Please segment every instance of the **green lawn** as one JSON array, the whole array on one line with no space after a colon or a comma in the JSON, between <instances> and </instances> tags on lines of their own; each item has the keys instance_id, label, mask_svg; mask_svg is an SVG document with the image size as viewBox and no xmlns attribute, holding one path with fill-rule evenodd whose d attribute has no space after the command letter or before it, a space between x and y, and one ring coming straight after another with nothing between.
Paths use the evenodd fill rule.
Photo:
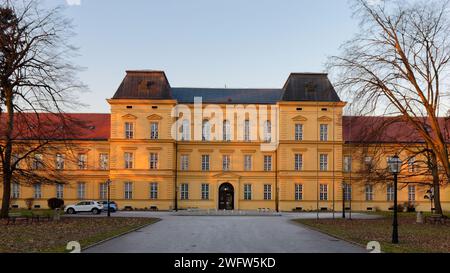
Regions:
<instances>
[{"instance_id":1,"label":"green lawn","mask_svg":"<svg viewBox=\"0 0 450 273\"><path fill-rule=\"evenodd\" d=\"M399 233L400 245L395 245L391 244L392 234L392 213L376 213L384 217L379 219L371 220L346 220L342 219L312 220L299 219L295 221L323 232L364 246L371 241L377 241L381 243L383 252L390 253L450 253L450 225L416 224L416 214L412 213L403 213L399 214Z\"/></svg>"},{"instance_id":2,"label":"green lawn","mask_svg":"<svg viewBox=\"0 0 450 273\"><path fill-rule=\"evenodd\" d=\"M29 224L22 223L14 225L6 225L6 221L0 221L0 253L17 253L66 252L66 246L69 241L78 241L83 248L92 244L126 232L142 226L154 223L159 219L147 218L115 218L97 217L75 218L63 217L59 222L45 222Z\"/></svg>"}]
</instances>

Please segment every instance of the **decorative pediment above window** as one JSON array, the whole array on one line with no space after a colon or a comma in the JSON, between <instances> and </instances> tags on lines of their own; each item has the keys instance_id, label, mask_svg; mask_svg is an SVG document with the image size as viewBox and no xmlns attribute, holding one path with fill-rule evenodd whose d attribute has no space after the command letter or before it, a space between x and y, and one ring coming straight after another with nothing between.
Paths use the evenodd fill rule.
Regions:
<instances>
[{"instance_id":1,"label":"decorative pediment above window","mask_svg":"<svg viewBox=\"0 0 450 273\"><path fill-rule=\"evenodd\" d=\"M330 117L324 116L321 117L317 120L320 122L329 122L333 121Z\"/></svg>"},{"instance_id":2,"label":"decorative pediment above window","mask_svg":"<svg viewBox=\"0 0 450 273\"><path fill-rule=\"evenodd\" d=\"M121 146L122 150L129 151L139 150L138 149L137 147L122 147Z\"/></svg>"},{"instance_id":3,"label":"decorative pediment above window","mask_svg":"<svg viewBox=\"0 0 450 273\"><path fill-rule=\"evenodd\" d=\"M149 116L148 115L147 119L153 121L158 121L163 119L164 118L156 114L154 114Z\"/></svg>"},{"instance_id":4,"label":"decorative pediment above window","mask_svg":"<svg viewBox=\"0 0 450 273\"><path fill-rule=\"evenodd\" d=\"M330 153L334 150L333 149L321 148L320 148L319 147L318 152L329 153Z\"/></svg>"},{"instance_id":5,"label":"decorative pediment above window","mask_svg":"<svg viewBox=\"0 0 450 273\"><path fill-rule=\"evenodd\" d=\"M123 119L132 120L137 120L137 117L131 114L127 114L127 115L122 116Z\"/></svg>"},{"instance_id":6,"label":"decorative pediment above window","mask_svg":"<svg viewBox=\"0 0 450 273\"><path fill-rule=\"evenodd\" d=\"M213 176L214 178L223 179L238 179L242 176L237 175L237 174L229 172L224 172Z\"/></svg>"},{"instance_id":7,"label":"decorative pediment above window","mask_svg":"<svg viewBox=\"0 0 450 273\"><path fill-rule=\"evenodd\" d=\"M295 148L291 150L294 152L307 152L308 150L308 148Z\"/></svg>"},{"instance_id":8,"label":"decorative pediment above window","mask_svg":"<svg viewBox=\"0 0 450 273\"><path fill-rule=\"evenodd\" d=\"M308 120L307 118L301 115L299 115L297 116L292 119L293 121L297 121L297 122L299 121L304 122Z\"/></svg>"},{"instance_id":9,"label":"decorative pediment above window","mask_svg":"<svg viewBox=\"0 0 450 273\"><path fill-rule=\"evenodd\" d=\"M220 153L225 154L231 154L235 152L235 150L230 150L222 149L224 150L219 150Z\"/></svg>"},{"instance_id":10,"label":"decorative pediment above window","mask_svg":"<svg viewBox=\"0 0 450 273\"><path fill-rule=\"evenodd\" d=\"M240 151L244 154L249 154L256 153L256 150L242 150Z\"/></svg>"},{"instance_id":11,"label":"decorative pediment above window","mask_svg":"<svg viewBox=\"0 0 450 273\"><path fill-rule=\"evenodd\" d=\"M161 147L147 147L147 150L152 151L158 151L164 149Z\"/></svg>"}]
</instances>

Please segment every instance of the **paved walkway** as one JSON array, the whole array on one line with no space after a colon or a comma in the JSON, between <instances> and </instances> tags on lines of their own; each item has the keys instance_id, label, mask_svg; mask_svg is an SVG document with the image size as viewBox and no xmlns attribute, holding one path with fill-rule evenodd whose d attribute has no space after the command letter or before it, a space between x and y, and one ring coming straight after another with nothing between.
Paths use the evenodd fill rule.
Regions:
<instances>
[{"instance_id":1,"label":"paved walkway","mask_svg":"<svg viewBox=\"0 0 450 273\"><path fill-rule=\"evenodd\" d=\"M176 216L170 213L148 213L132 212L126 213L120 212L115 217L146 217L151 216L161 218L162 221L137 231L86 250L85 253L357 253L366 252L366 250L358 246L348 243L309 229L290 220L297 218L307 218L316 217L316 214L286 214L276 217L232 216ZM364 218L369 217L362 214L353 214L357 218ZM320 214L324 218L332 217L332 214Z\"/></svg>"}]
</instances>

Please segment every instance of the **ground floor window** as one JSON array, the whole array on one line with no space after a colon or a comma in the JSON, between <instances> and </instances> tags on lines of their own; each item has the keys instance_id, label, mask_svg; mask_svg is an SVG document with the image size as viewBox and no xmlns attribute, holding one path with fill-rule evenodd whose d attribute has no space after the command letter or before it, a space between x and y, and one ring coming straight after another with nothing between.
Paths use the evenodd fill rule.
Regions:
<instances>
[{"instance_id":1,"label":"ground floor window","mask_svg":"<svg viewBox=\"0 0 450 273\"><path fill-rule=\"evenodd\" d=\"M320 184L320 201L327 201L328 199L328 185L326 184Z\"/></svg>"},{"instance_id":2,"label":"ground floor window","mask_svg":"<svg viewBox=\"0 0 450 273\"><path fill-rule=\"evenodd\" d=\"M352 200L352 188L350 184L346 183L344 183L343 188L343 193L344 199L345 201L349 201Z\"/></svg>"},{"instance_id":3,"label":"ground floor window","mask_svg":"<svg viewBox=\"0 0 450 273\"><path fill-rule=\"evenodd\" d=\"M264 185L264 200L272 200L272 185L268 184Z\"/></svg>"},{"instance_id":4,"label":"ground floor window","mask_svg":"<svg viewBox=\"0 0 450 273\"><path fill-rule=\"evenodd\" d=\"M158 199L158 183L151 183L150 186L150 199L154 200Z\"/></svg>"},{"instance_id":5,"label":"ground floor window","mask_svg":"<svg viewBox=\"0 0 450 273\"><path fill-rule=\"evenodd\" d=\"M373 189L373 185L366 185L365 189L366 201L373 201L374 197Z\"/></svg>"},{"instance_id":6,"label":"ground floor window","mask_svg":"<svg viewBox=\"0 0 450 273\"><path fill-rule=\"evenodd\" d=\"M41 188L42 190L41 184L36 184L33 186L34 190L34 199L41 199L42 197L42 192Z\"/></svg>"},{"instance_id":7,"label":"ground floor window","mask_svg":"<svg viewBox=\"0 0 450 273\"><path fill-rule=\"evenodd\" d=\"M181 200L188 200L189 198L189 185L187 184L181 184L181 193L180 191L181 196Z\"/></svg>"},{"instance_id":8,"label":"ground floor window","mask_svg":"<svg viewBox=\"0 0 450 273\"><path fill-rule=\"evenodd\" d=\"M408 186L408 201L411 202L415 202L416 200L416 186L412 185Z\"/></svg>"},{"instance_id":9,"label":"ground floor window","mask_svg":"<svg viewBox=\"0 0 450 273\"><path fill-rule=\"evenodd\" d=\"M252 185L250 184L245 184L244 187L244 200L252 200Z\"/></svg>"},{"instance_id":10,"label":"ground floor window","mask_svg":"<svg viewBox=\"0 0 450 273\"><path fill-rule=\"evenodd\" d=\"M394 201L394 186L392 184L388 184L390 185L387 185L387 201Z\"/></svg>"},{"instance_id":11,"label":"ground floor window","mask_svg":"<svg viewBox=\"0 0 450 273\"><path fill-rule=\"evenodd\" d=\"M56 198L61 199L65 198L64 197L64 185L62 184L57 184L56 187Z\"/></svg>"},{"instance_id":12,"label":"ground floor window","mask_svg":"<svg viewBox=\"0 0 450 273\"><path fill-rule=\"evenodd\" d=\"M126 182L124 185L124 198L128 200L134 199L133 198L133 186L132 182Z\"/></svg>"},{"instance_id":13,"label":"ground floor window","mask_svg":"<svg viewBox=\"0 0 450 273\"><path fill-rule=\"evenodd\" d=\"M19 199L20 197L20 184L16 183L13 183L12 186L12 198L15 199Z\"/></svg>"},{"instance_id":14,"label":"ground floor window","mask_svg":"<svg viewBox=\"0 0 450 273\"><path fill-rule=\"evenodd\" d=\"M303 185L301 184L296 184L295 187L295 199L296 201L300 201L303 200Z\"/></svg>"},{"instance_id":15,"label":"ground floor window","mask_svg":"<svg viewBox=\"0 0 450 273\"><path fill-rule=\"evenodd\" d=\"M79 200L84 200L86 196L86 183L82 182L79 182L77 185L77 196Z\"/></svg>"},{"instance_id":16,"label":"ground floor window","mask_svg":"<svg viewBox=\"0 0 450 273\"><path fill-rule=\"evenodd\" d=\"M202 184L201 191L202 200L209 200L209 184Z\"/></svg>"},{"instance_id":17,"label":"ground floor window","mask_svg":"<svg viewBox=\"0 0 450 273\"><path fill-rule=\"evenodd\" d=\"M106 200L107 198L107 187L108 189L107 183L100 183L99 188L99 198L103 200Z\"/></svg>"}]
</instances>

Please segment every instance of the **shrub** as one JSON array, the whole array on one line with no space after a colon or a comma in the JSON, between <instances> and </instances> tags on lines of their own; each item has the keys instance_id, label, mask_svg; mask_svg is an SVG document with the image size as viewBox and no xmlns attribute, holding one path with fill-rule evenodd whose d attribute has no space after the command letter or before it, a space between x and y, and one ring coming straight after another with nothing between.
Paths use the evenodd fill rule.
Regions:
<instances>
[{"instance_id":1,"label":"shrub","mask_svg":"<svg viewBox=\"0 0 450 273\"><path fill-rule=\"evenodd\" d=\"M64 205L64 201L61 199L56 198L52 198L47 201L48 203L49 209L50 207L53 211L54 210L58 208L62 208Z\"/></svg>"}]
</instances>

